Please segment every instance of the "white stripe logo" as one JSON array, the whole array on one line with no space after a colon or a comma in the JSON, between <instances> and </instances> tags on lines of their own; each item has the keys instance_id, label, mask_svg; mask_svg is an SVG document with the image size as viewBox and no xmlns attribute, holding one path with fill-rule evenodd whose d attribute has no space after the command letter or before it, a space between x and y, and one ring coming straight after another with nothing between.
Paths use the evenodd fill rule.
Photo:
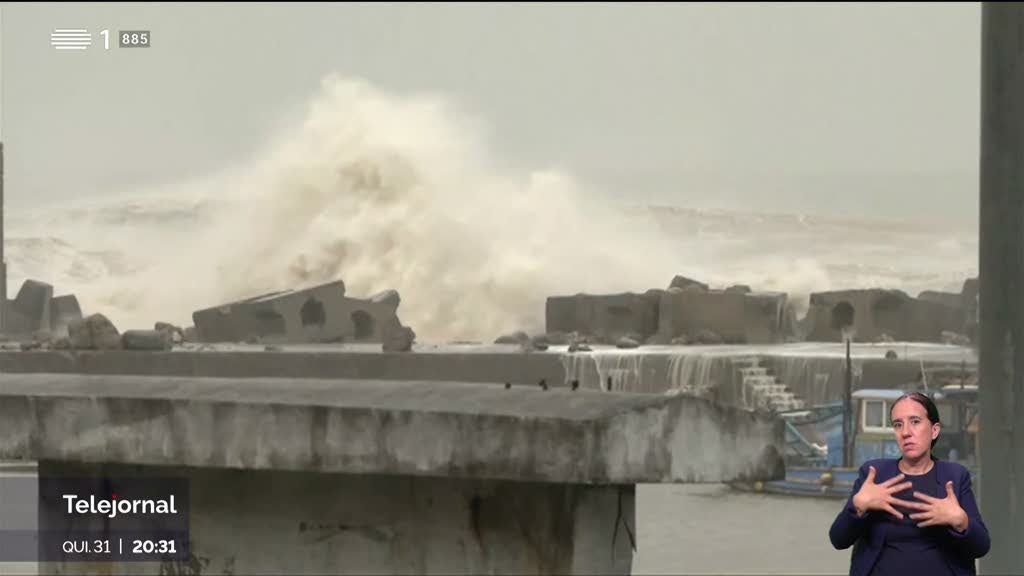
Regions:
<instances>
[{"instance_id":1,"label":"white stripe logo","mask_svg":"<svg viewBox=\"0 0 1024 576\"><path fill-rule=\"evenodd\" d=\"M57 28L51 33L50 42L55 49L62 50L85 50L90 46L92 41L90 33L85 29Z\"/></svg>"}]
</instances>

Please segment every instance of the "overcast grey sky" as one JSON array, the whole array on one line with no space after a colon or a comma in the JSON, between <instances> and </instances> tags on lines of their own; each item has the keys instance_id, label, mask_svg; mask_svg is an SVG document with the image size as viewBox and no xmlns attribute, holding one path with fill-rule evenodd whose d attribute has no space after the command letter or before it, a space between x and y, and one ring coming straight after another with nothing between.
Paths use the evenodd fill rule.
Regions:
<instances>
[{"instance_id":1,"label":"overcast grey sky","mask_svg":"<svg viewBox=\"0 0 1024 576\"><path fill-rule=\"evenodd\" d=\"M955 215L977 218L980 7L976 5L804 5L635 4L565 5L115 4L7 4L2 5L2 136L5 143L8 205L33 205L197 177L248 157L277 125L296 115L327 73L359 76L397 93L446 92L487 123L494 154L508 165L527 169L564 168L595 190L628 201L910 217ZM103 50L99 30L151 29L152 48ZM51 29L82 26L94 34L93 47L82 52L56 51L48 44Z\"/></svg>"}]
</instances>

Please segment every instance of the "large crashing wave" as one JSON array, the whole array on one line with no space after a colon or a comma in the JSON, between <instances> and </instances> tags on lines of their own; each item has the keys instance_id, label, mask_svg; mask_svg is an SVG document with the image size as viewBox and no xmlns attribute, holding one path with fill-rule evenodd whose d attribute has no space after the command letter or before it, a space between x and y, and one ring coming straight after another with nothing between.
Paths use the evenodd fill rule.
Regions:
<instances>
[{"instance_id":1,"label":"large crashing wave","mask_svg":"<svg viewBox=\"0 0 1024 576\"><path fill-rule=\"evenodd\" d=\"M248 163L203 180L9 216L7 246L11 292L28 276L55 284L58 293L76 292L87 312L104 312L121 328L150 326L159 319L189 325L192 310L276 290L344 279L349 295L360 297L392 287L401 293L400 317L424 340L489 339L512 329L542 330L545 296L581 292L619 292L663 288L677 272L719 285L738 283L804 296L814 290L875 286L902 288L912 293L925 289L958 289L964 278L975 273L977 241L969 232L795 216L656 208L625 210L592 191L584 192L569 174L552 169L517 175L499 167L475 121L448 100L433 95L397 96L358 80L328 77L308 107L304 121L274 139Z\"/></svg>"}]
</instances>

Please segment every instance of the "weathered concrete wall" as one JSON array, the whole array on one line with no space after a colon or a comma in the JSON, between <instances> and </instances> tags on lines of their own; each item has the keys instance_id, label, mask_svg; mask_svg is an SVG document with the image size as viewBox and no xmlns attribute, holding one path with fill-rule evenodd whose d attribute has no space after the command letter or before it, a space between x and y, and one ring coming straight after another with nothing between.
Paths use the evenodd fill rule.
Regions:
<instances>
[{"instance_id":1,"label":"weathered concrete wall","mask_svg":"<svg viewBox=\"0 0 1024 576\"><path fill-rule=\"evenodd\" d=\"M601 295L580 294L569 296L557 296L549 297L546 302L546 329L548 333L560 332L567 333L574 332L594 336L598 342L613 342L623 336L639 336L645 339L654 334L658 326L658 300L660 291L650 291L644 294L628 293Z\"/></svg>"},{"instance_id":2,"label":"weathered concrete wall","mask_svg":"<svg viewBox=\"0 0 1024 576\"><path fill-rule=\"evenodd\" d=\"M569 483L718 482L781 476L782 422L686 396L665 396L515 387L467 383L91 376L42 374L1 374L0 379L0 459L130 463L156 465L436 476Z\"/></svg>"},{"instance_id":3,"label":"weathered concrete wall","mask_svg":"<svg viewBox=\"0 0 1024 576\"><path fill-rule=\"evenodd\" d=\"M41 475L184 476L190 480L191 563L135 563L46 566L67 574L624 574L630 573L636 532L634 487L630 486L599 486L386 476L122 466L87 467L43 461Z\"/></svg>"},{"instance_id":4,"label":"weathered concrete wall","mask_svg":"<svg viewBox=\"0 0 1024 576\"><path fill-rule=\"evenodd\" d=\"M899 341L913 341L940 342L943 331L960 332L964 325L964 310L958 306L950 306L939 302L916 299L898 290L864 289L815 293L811 295L809 311L804 321L804 330L808 341L841 341L842 335L832 324L833 308L843 302L849 303L855 310L854 321L855 341L864 342L876 341L884 335Z\"/></svg>"},{"instance_id":5,"label":"weathered concrete wall","mask_svg":"<svg viewBox=\"0 0 1024 576\"><path fill-rule=\"evenodd\" d=\"M524 384L535 384L543 379L552 386L561 386L567 382L559 354L483 353L390 353L266 351L235 352L86 351L40 351L20 352L0 351L0 373L74 373L89 374L220 377L242 378L259 377L461 381Z\"/></svg>"},{"instance_id":6,"label":"weathered concrete wall","mask_svg":"<svg viewBox=\"0 0 1024 576\"><path fill-rule=\"evenodd\" d=\"M197 338L205 342L238 342L253 338L266 343L306 342L383 342L386 338L385 330L395 323L398 299L365 300L346 297L344 283L337 281L307 289L272 293L240 301L196 311L193 315Z\"/></svg>"}]
</instances>

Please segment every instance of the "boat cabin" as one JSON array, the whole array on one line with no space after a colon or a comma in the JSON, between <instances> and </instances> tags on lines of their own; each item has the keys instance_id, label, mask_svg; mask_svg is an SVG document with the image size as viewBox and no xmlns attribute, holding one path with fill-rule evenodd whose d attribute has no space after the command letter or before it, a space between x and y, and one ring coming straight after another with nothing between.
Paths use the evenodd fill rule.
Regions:
<instances>
[{"instance_id":1,"label":"boat cabin","mask_svg":"<svg viewBox=\"0 0 1024 576\"><path fill-rule=\"evenodd\" d=\"M940 388L920 391L932 398L938 409L942 429L933 451L936 457L963 463L968 466L976 466L978 433L978 394L977 385L947 385ZM853 392L854 441L853 452L854 465L859 466L865 461L877 458L898 458L900 453L889 417L892 405L904 394L904 390L872 389L863 389ZM841 455L841 439L839 449Z\"/></svg>"}]
</instances>

